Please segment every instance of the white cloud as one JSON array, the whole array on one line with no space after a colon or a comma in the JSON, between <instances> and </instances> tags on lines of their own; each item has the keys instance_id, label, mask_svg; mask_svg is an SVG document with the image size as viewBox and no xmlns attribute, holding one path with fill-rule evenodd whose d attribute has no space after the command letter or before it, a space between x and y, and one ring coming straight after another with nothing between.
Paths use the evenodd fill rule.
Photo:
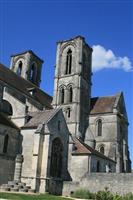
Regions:
<instances>
[{"instance_id":1,"label":"white cloud","mask_svg":"<svg viewBox=\"0 0 133 200\"><path fill-rule=\"evenodd\" d=\"M94 72L97 71L101 70L102 69L107 68L122 69L127 72L132 71L133 67L132 69L132 64L129 58L125 56L126 57L118 57L114 54L112 50L106 50L103 46L99 45L95 45L91 48L93 48L92 61L92 68Z\"/></svg>"}]
</instances>

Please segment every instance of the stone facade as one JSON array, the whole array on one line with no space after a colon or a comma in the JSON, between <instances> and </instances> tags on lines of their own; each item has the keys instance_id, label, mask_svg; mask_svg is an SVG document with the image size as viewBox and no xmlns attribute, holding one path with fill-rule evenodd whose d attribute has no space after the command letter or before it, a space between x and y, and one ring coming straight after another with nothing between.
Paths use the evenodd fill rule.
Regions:
<instances>
[{"instance_id":1,"label":"stone facade","mask_svg":"<svg viewBox=\"0 0 133 200\"><path fill-rule=\"evenodd\" d=\"M67 170L68 154L68 150L69 132L67 127L65 123L64 117L62 111L58 109L55 109L53 113L50 116L51 119L48 118L41 126L39 124L37 128L32 129L31 126L32 125L28 126L27 125L23 127L21 133L23 137L23 144L22 142L23 149L22 153L24 157L24 160L22 170L21 180L29 185L31 185L32 188L37 190L41 192L45 192L49 189L47 183L52 181L52 177L54 177L54 179L57 179L61 181L67 179ZM52 153L56 156L56 151L59 146L60 145L61 145L62 151L60 157L52 158L53 157ZM57 139L58 146L56 146L54 150L52 147L55 140L55 143ZM40 113L44 116L45 116L45 112L43 113L44 112ZM54 172L53 176L50 174ZM57 158L58 162L56 160ZM59 172L59 177L58 175Z\"/></svg>"},{"instance_id":2,"label":"stone facade","mask_svg":"<svg viewBox=\"0 0 133 200\"><path fill-rule=\"evenodd\" d=\"M105 155L110 158L114 160L116 160L117 164L116 166L116 170L118 173L123 172L131 172L131 164L129 156L128 143L128 122L127 115L125 109L123 94L121 93L116 96L112 111L112 113L93 113L93 110L91 111L89 121L90 129L92 133L93 131L95 142L96 140L96 149L99 151L103 150ZM101 133L98 133L98 127L99 119L102 124L101 129ZM119 107L123 107L123 109L119 109Z\"/></svg>"},{"instance_id":3,"label":"stone facade","mask_svg":"<svg viewBox=\"0 0 133 200\"><path fill-rule=\"evenodd\" d=\"M80 181L81 182L64 182L63 193L64 196L68 196L69 195L78 188L83 188L88 190L93 193L100 191L104 191L106 188L113 193L117 193L121 195L124 195L133 192L133 173L94 173L90 174L86 174Z\"/></svg>"},{"instance_id":4,"label":"stone facade","mask_svg":"<svg viewBox=\"0 0 133 200\"><path fill-rule=\"evenodd\" d=\"M55 74L54 92L53 103L54 107L62 105L63 110L66 120L68 127L73 136L81 137L83 140L85 136L85 131L88 125L89 107L90 103L91 89L91 62L92 50L86 43L83 37L79 36L71 40L58 42L57 47L56 65Z\"/></svg>"},{"instance_id":5,"label":"stone facade","mask_svg":"<svg viewBox=\"0 0 133 200\"><path fill-rule=\"evenodd\" d=\"M102 173L111 172L115 172L115 162L111 161L113 160L108 160L105 158L101 158L95 155L89 155L91 156L85 155L80 155L74 156L74 154L71 158L71 165L68 169L71 173L71 177L73 181L80 181L85 175L86 174L94 173L99 172L104 172Z\"/></svg>"},{"instance_id":6,"label":"stone facade","mask_svg":"<svg viewBox=\"0 0 133 200\"><path fill-rule=\"evenodd\" d=\"M106 187L113 180L115 172L119 173L124 172L131 172L131 164L128 146L128 120L125 107L124 98L122 93L112 96L91 98L91 78L92 74L91 65L92 50L80 35L72 39L58 42L57 46L56 67L55 72L54 93L53 98L44 92L39 88L41 77L41 68L43 61L30 50L19 54L13 55L12 57L10 69L0 64L0 115L2 116L0 122L0 161L2 164L0 170L0 184L5 183L10 180L19 181L23 182L34 190L41 192L49 192L53 194L67 194L78 187L94 185L96 179L98 189L101 179L99 172L108 174L109 180L105 179ZM119 176L116 182L121 179L122 184L125 179L128 186L128 180L125 175ZM9 144L4 138L8 134L9 138ZM6 154L2 151L6 147ZM115 187L111 187L112 190L116 191Z\"/></svg>"},{"instance_id":7,"label":"stone facade","mask_svg":"<svg viewBox=\"0 0 133 200\"><path fill-rule=\"evenodd\" d=\"M7 118L1 114L0 115L0 152L0 184L5 183L13 179L14 175L15 159L17 155L19 152L19 146L21 139L20 135L19 130L14 124L9 122Z\"/></svg>"},{"instance_id":8,"label":"stone facade","mask_svg":"<svg viewBox=\"0 0 133 200\"><path fill-rule=\"evenodd\" d=\"M64 109L63 110L69 130L73 137L81 138L84 142L104 154L111 159L115 160L117 162L116 167L117 172L131 172L131 164L129 156L128 145L128 121L124 102L123 93L119 94L113 97L103 98L101 104L99 104L98 108L101 107L100 112L95 111L95 104L97 105L98 99L95 103L91 102L91 60L92 50L86 43L83 37L80 36L73 39L58 42L57 47L56 67L55 74L54 94L53 101L53 106L57 107L60 106ZM97 135L98 133L99 125L97 125L100 119L101 125L101 135ZM71 164L71 156L70 154L68 167L69 165L72 169ZM94 107L93 109L92 104Z\"/></svg>"}]
</instances>

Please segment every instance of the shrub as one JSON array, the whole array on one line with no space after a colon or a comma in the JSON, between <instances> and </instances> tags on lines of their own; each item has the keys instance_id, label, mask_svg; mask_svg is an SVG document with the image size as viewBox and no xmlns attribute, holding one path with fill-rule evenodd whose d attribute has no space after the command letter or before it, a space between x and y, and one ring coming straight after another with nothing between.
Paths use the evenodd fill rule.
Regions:
<instances>
[{"instance_id":1,"label":"shrub","mask_svg":"<svg viewBox=\"0 0 133 200\"><path fill-rule=\"evenodd\" d=\"M99 191L95 194L91 193L89 190L83 189L79 189L72 193L71 196L75 198L87 199L104 200L133 200L133 194L130 193L124 196L123 197L117 194L113 194L107 189L109 188L105 188L105 190L103 191Z\"/></svg>"},{"instance_id":2,"label":"shrub","mask_svg":"<svg viewBox=\"0 0 133 200\"><path fill-rule=\"evenodd\" d=\"M96 193L95 199L98 200L123 200L122 197L117 194L113 194L109 191L105 189L105 191L100 191Z\"/></svg>"},{"instance_id":3,"label":"shrub","mask_svg":"<svg viewBox=\"0 0 133 200\"><path fill-rule=\"evenodd\" d=\"M84 189L79 189L75 191L70 195L75 198L88 199L94 199L95 197L95 195L88 190Z\"/></svg>"},{"instance_id":4,"label":"shrub","mask_svg":"<svg viewBox=\"0 0 133 200\"><path fill-rule=\"evenodd\" d=\"M96 194L95 199L98 200L113 200L113 195L108 191L98 191Z\"/></svg>"},{"instance_id":5,"label":"shrub","mask_svg":"<svg viewBox=\"0 0 133 200\"><path fill-rule=\"evenodd\" d=\"M133 194L132 193L128 193L130 194L125 195L122 200L133 200Z\"/></svg>"},{"instance_id":6,"label":"shrub","mask_svg":"<svg viewBox=\"0 0 133 200\"><path fill-rule=\"evenodd\" d=\"M114 200L123 200L122 197L117 194L114 194L113 199Z\"/></svg>"},{"instance_id":7,"label":"shrub","mask_svg":"<svg viewBox=\"0 0 133 200\"><path fill-rule=\"evenodd\" d=\"M107 191L100 191L96 193L95 200L133 200L133 194L128 194L124 196L123 197L117 194L113 194L110 192L106 190Z\"/></svg>"}]
</instances>

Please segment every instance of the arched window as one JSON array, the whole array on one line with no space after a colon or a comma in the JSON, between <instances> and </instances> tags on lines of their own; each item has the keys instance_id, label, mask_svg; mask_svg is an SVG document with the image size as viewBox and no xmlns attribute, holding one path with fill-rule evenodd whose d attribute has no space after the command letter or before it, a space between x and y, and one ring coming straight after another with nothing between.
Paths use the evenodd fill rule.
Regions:
<instances>
[{"instance_id":1,"label":"arched window","mask_svg":"<svg viewBox=\"0 0 133 200\"><path fill-rule=\"evenodd\" d=\"M3 149L3 153L7 153L8 146L9 136L7 135L5 135Z\"/></svg>"},{"instance_id":2,"label":"arched window","mask_svg":"<svg viewBox=\"0 0 133 200\"><path fill-rule=\"evenodd\" d=\"M102 136L102 120L100 118L97 122L96 127L97 125L97 136Z\"/></svg>"},{"instance_id":3,"label":"arched window","mask_svg":"<svg viewBox=\"0 0 133 200\"><path fill-rule=\"evenodd\" d=\"M63 104L64 102L64 97L65 91L64 93L64 88L61 88L60 91L59 99L60 97L60 103Z\"/></svg>"},{"instance_id":4,"label":"arched window","mask_svg":"<svg viewBox=\"0 0 133 200\"><path fill-rule=\"evenodd\" d=\"M66 62L66 74L71 74L72 62L72 52L70 48L67 53Z\"/></svg>"},{"instance_id":5,"label":"arched window","mask_svg":"<svg viewBox=\"0 0 133 200\"><path fill-rule=\"evenodd\" d=\"M50 176L53 177L61 177L62 169L62 158L63 146L59 138L57 138L53 140L52 145L51 157L50 168Z\"/></svg>"},{"instance_id":6,"label":"arched window","mask_svg":"<svg viewBox=\"0 0 133 200\"><path fill-rule=\"evenodd\" d=\"M72 102L73 100L73 91L72 87L73 86L69 87L68 92L68 102Z\"/></svg>"},{"instance_id":7,"label":"arched window","mask_svg":"<svg viewBox=\"0 0 133 200\"><path fill-rule=\"evenodd\" d=\"M18 65L17 71L17 75L20 76L21 76L22 70L22 64L23 66L22 61L20 61Z\"/></svg>"},{"instance_id":8,"label":"arched window","mask_svg":"<svg viewBox=\"0 0 133 200\"><path fill-rule=\"evenodd\" d=\"M34 62L31 67L30 72L29 80L32 82L36 81L35 80L36 70Z\"/></svg>"},{"instance_id":9,"label":"arched window","mask_svg":"<svg viewBox=\"0 0 133 200\"><path fill-rule=\"evenodd\" d=\"M71 114L71 109L69 108L67 108L66 112L67 118L70 118Z\"/></svg>"},{"instance_id":10,"label":"arched window","mask_svg":"<svg viewBox=\"0 0 133 200\"><path fill-rule=\"evenodd\" d=\"M70 87L69 92L69 101L72 102L73 98L73 92L72 87Z\"/></svg>"},{"instance_id":11,"label":"arched window","mask_svg":"<svg viewBox=\"0 0 133 200\"><path fill-rule=\"evenodd\" d=\"M104 154L104 146L102 146L99 148L99 152L103 154Z\"/></svg>"},{"instance_id":12,"label":"arched window","mask_svg":"<svg viewBox=\"0 0 133 200\"><path fill-rule=\"evenodd\" d=\"M100 172L100 163L101 162L97 161L96 171L99 172Z\"/></svg>"}]
</instances>

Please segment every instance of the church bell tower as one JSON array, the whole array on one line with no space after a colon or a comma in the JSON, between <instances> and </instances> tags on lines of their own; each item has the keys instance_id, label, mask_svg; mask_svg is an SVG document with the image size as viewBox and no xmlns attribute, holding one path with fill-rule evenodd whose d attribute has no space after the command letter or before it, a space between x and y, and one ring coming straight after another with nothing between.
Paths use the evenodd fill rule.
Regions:
<instances>
[{"instance_id":1,"label":"church bell tower","mask_svg":"<svg viewBox=\"0 0 133 200\"><path fill-rule=\"evenodd\" d=\"M18 76L20 76L36 85L37 86L39 87L40 86L41 78L41 71L43 60L42 60L36 55L35 55L33 51L29 50L18 54L16 54L11 56L11 60L10 69L15 72Z\"/></svg>"},{"instance_id":2,"label":"church bell tower","mask_svg":"<svg viewBox=\"0 0 133 200\"><path fill-rule=\"evenodd\" d=\"M85 41L84 37L78 36L72 39L63 41L59 41L57 44L56 67L55 72L54 88L53 107L57 107L61 106L70 132L74 137L79 137L84 140L86 129L88 126L88 121L90 104L91 90L91 77L92 71L91 66L92 50Z\"/></svg>"}]
</instances>

